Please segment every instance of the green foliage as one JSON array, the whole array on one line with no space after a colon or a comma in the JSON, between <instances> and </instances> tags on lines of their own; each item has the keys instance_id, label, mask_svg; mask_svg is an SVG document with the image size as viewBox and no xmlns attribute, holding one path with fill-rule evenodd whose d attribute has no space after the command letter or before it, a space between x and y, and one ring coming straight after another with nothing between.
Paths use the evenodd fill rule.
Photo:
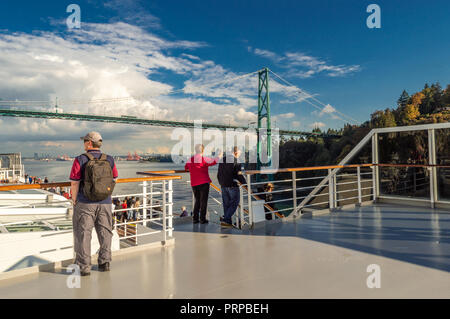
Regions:
<instances>
[{"instance_id":1,"label":"green foliage","mask_svg":"<svg viewBox=\"0 0 450 319\"><path fill-rule=\"evenodd\" d=\"M404 89L397 102L397 107L393 109L378 110L371 114L370 120L358 126L346 124L340 130L328 129L327 133L331 135L342 135L338 138L312 136L306 139L292 140L288 141L282 138L280 145L280 161L281 167L300 167L336 164L344 158L354 147L372 128L376 128L446 122L450 121L450 83L444 91L438 82L430 86L426 83L422 90L410 96ZM397 154L397 161L403 162L407 159L420 162L422 158L426 158L426 139L422 136L406 136L389 135L381 142L380 148L384 149L387 154ZM370 161L370 149L362 151L356 162ZM315 128L312 132L321 133L320 128ZM388 161L395 161L393 158Z\"/></svg>"}]
</instances>

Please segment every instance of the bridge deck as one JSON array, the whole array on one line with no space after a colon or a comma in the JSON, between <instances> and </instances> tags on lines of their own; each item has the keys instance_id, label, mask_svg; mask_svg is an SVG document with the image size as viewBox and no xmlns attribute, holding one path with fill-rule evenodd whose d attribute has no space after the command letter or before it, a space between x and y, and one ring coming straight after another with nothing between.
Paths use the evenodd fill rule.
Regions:
<instances>
[{"instance_id":1,"label":"bridge deck","mask_svg":"<svg viewBox=\"0 0 450 319\"><path fill-rule=\"evenodd\" d=\"M0 281L0 298L222 298L386 298L395 297L450 298L450 216L448 212L415 207L380 205L345 210L334 215L326 215L289 222L271 223L247 233L229 229L221 230L216 224L202 225L176 225L176 244L170 247L149 249L143 252L126 254L114 259L110 273L100 273L93 269L91 277L81 277L81 289L69 289L66 285L67 276L64 272L42 273ZM381 289L370 289L365 285L368 274L365 269L371 264L378 264L381 268Z\"/></svg>"}]
</instances>

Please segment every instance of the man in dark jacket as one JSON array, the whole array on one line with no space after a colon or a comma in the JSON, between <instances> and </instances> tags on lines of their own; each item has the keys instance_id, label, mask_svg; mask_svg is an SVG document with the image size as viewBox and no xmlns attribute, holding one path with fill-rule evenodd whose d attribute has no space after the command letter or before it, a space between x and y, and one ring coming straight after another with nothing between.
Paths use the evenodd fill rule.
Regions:
<instances>
[{"instance_id":1,"label":"man in dark jacket","mask_svg":"<svg viewBox=\"0 0 450 319\"><path fill-rule=\"evenodd\" d=\"M224 211L224 216L220 226L227 227L232 227L232 217L238 207L240 199L240 192L239 187L236 181L238 181L243 184L246 184L245 178L241 175L237 174L241 171L241 164L237 160L240 155L240 151L238 147L233 147L233 154L226 154L223 159L223 162L219 164L218 173L217 177L221 187Z\"/></svg>"}]
</instances>

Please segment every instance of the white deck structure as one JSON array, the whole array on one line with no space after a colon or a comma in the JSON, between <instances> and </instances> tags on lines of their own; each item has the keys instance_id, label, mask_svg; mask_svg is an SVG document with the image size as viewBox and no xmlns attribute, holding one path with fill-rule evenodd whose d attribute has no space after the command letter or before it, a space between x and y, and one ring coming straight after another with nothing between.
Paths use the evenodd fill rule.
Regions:
<instances>
[{"instance_id":1,"label":"white deck structure","mask_svg":"<svg viewBox=\"0 0 450 319\"><path fill-rule=\"evenodd\" d=\"M380 204L353 209L347 209L337 213L300 219L294 222L268 222L263 226L247 232L235 229L221 229L215 224L193 225L189 222L175 226L176 244L166 247L152 248L122 255L113 259L110 273L99 273L94 265L91 277L81 277L81 288L67 288L66 281L69 275L62 269L50 272L44 272L0 281L0 298L218 298L450 298L450 216L448 212L423 208ZM368 289L366 282L369 275L366 268L372 264L380 265L381 272L381 288Z\"/></svg>"}]
</instances>

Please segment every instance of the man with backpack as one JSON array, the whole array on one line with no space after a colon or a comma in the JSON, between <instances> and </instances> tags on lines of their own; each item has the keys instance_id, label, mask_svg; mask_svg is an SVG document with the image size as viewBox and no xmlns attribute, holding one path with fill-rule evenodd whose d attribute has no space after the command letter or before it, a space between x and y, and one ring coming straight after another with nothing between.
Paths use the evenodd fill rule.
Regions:
<instances>
[{"instance_id":1,"label":"man with backpack","mask_svg":"<svg viewBox=\"0 0 450 319\"><path fill-rule=\"evenodd\" d=\"M80 272L82 276L90 275L91 259L91 239L93 226L95 227L97 234L100 246L98 257L98 269L101 271L109 271L111 258L112 228L112 202L111 195L114 189L115 184L115 180L118 176L117 168L112 157L101 152L102 138L98 132L91 132L81 138L84 142L85 153L76 157L74 161L70 175L73 205L74 205L73 223L75 262L80 268Z\"/></svg>"}]
</instances>

